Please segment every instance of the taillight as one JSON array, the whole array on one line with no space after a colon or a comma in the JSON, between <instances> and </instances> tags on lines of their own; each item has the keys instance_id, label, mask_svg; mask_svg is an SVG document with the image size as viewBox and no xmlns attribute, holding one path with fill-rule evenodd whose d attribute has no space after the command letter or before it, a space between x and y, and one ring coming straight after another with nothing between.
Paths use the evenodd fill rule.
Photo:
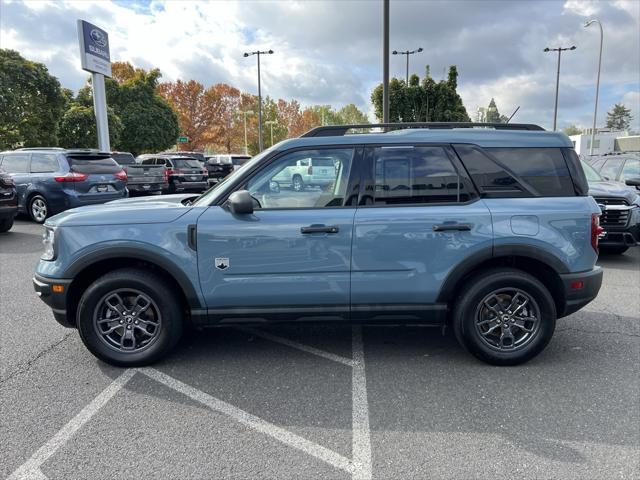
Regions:
<instances>
[{"instance_id":1,"label":"taillight","mask_svg":"<svg viewBox=\"0 0 640 480\"><path fill-rule=\"evenodd\" d=\"M169 168L167 169L166 170L166 176L168 177L172 175L174 175L175 171Z\"/></svg>"},{"instance_id":2,"label":"taillight","mask_svg":"<svg viewBox=\"0 0 640 480\"><path fill-rule=\"evenodd\" d=\"M600 234L604 233L604 229L600 226L599 222L600 214L593 213L591 217L591 245L597 254L599 252L598 245L598 241Z\"/></svg>"},{"instance_id":3,"label":"taillight","mask_svg":"<svg viewBox=\"0 0 640 480\"><path fill-rule=\"evenodd\" d=\"M311 166L309 166L307 172L308 175L312 175L313 171L313 167Z\"/></svg>"},{"instance_id":4,"label":"taillight","mask_svg":"<svg viewBox=\"0 0 640 480\"><path fill-rule=\"evenodd\" d=\"M114 176L116 178L119 180L123 181L127 181L127 173L123 170L120 171L115 173Z\"/></svg>"},{"instance_id":5,"label":"taillight","mask_svg":"<svg viewBox=\"0 0 640 480\"><path fill-rule=\"evenodd\" d=\"M66 175L60 176L55 176L54 179L57 182L79 182L84 181L88 178L89 174L70 171Z\"/></svg>"}]
</instances>

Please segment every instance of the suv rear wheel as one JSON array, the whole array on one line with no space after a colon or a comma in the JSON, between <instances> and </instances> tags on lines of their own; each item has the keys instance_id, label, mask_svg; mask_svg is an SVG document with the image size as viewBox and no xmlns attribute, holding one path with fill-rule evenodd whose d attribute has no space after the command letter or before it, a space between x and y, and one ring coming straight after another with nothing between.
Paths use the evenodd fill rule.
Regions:
<instances>
[{"instance_id":1,"label":"suv rear wheel","mask_svg":"<svg viewBox=\"0 0 640 480\"><path fill-rule=\"evenodd\" d=\"M183 324L183 313L180 308L180 301L173 292L161 278L151 273L135 269L121 269L109 273L99 278L86 289L79 303L77 317L77 324L80 335L85 345L96 357L110 364L125 367L143 366L152 363L169 353L181 337Z\"/></svg>"},{"instance_id":2,"label":"suv rear wheel","mask_svg":"<svg viewBox=\"0 0 640 480\"><path fill-rule=\"evenodd\" d=\"M48 218L49 214L48 204L45 198L40 195L35 195L30 199L29 206L29 214L31 218L34 222L42 224Z\"/></svg>"},{"instance_id":3,"label":"suv rear wheel","mask_svg":"<svg viewBox=\"0 0 640 480\"><path fill-rule=\"evenodd\" d=\"M4 233L9 231L12 227L14 222L14 220L13 216L9 216L11 217L0 218L0 233Z\"/></svg>"},{"instance_id":4,"label":"suv rear wheel","mask_svg":"<svg viewBox=\"0 0 640 480\"><path fill-rule=\"evenodd\" d=\"M299 192L300 192L304 190L304 184L303 180L301 176L297 174L293 176L292 181L292 186L294 191Z\"/></svg>"},{"instance_id":5,"label":"suv rear wheel","mask_svg":"<svg viewBox=\"0 0 640 480\"><path fill-rule=\"evenodd\" d=\"M511 269L495 269L468 279L469 288L457 299L453 317L453 328L458 341L477 358L494 365L515 365L526 362L541 352L549 342L555 329L556 311L554 300L543 284L534 277L522 271Z\"/></svg>"}]
</instances>

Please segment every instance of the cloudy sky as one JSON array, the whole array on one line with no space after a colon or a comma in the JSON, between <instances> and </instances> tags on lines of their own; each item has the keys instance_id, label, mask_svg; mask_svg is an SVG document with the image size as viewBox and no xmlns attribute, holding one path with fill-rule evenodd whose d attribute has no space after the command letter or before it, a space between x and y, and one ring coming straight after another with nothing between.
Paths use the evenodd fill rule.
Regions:
<instances>
[{"instance_id":1,"label":"cloudy sky","mask_svg":"<svg viewBox=\"0 0 640 480\"><path fill-rule=\"evenodd\" d=\"M276 53L262 59L263 93L278 98L296 98L304 104L331 104L337 108L350 102L371 113L370 93L382 76L382 1L237 1L211 2L150 0L74 1L68 0L44 1L0 0L0 47L18 50L25 57L45 63L67 88L77 89L85 83L86 75L80 68L75 19L85 19L109 31L112 60L128 61L144 68L160 67L165 80L195 79L206 85L225 82L249 92L257 92L255 58L242 58L243 51L272 48ZM424 48L424 52L411 57L411 72L423 76L425 64L430 64L433 78L440 80L451 63L459 66L459 89L470 116L494 97L501 113L509 115L517 106L522 107L513 121L538 123L550 129L552 122L557 56L543 51L544 47L577 46L576 50L564 53L562 60L558 125L590 126L593 112L599 36L597 24L583 29L584 21L596 16L605 26L599 125L603 125L606 111L615 103L625 103L634 113L633 127L640 130L640 0L585 1L581 0L497 1L469 0L391 0L390 50ZM391 76L404 77L404 56L391 56Z\"/></svg>"}]
</instances>

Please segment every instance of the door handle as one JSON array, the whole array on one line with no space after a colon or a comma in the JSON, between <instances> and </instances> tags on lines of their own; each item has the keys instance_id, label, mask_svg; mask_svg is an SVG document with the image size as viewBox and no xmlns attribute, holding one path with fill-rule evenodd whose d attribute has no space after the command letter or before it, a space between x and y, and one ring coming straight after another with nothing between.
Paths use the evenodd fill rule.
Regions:
<instances>
[{"instance_id":1,"label":"door handle","mask_svg":"<svg viewBox=\"0 0 640 480\"><path fill-rule=\"evenodd\" d=\"M339 226L316 225L311 225L306 227L301 227L300 231L302 234L323 233L327 233L334 234L339 232Z\"/></svg>"},{"instance_id":2,"label":"door handle","mask_svg":"<svg viewBox=\"0 0 640 480\"><path fill-rule=\"evenodd\" d=\"M443 224L437 224L433 226L433 230L437 232L448 231L471 231L473 224L453 223L445 223Z\"/></svg>"}]
</instances>

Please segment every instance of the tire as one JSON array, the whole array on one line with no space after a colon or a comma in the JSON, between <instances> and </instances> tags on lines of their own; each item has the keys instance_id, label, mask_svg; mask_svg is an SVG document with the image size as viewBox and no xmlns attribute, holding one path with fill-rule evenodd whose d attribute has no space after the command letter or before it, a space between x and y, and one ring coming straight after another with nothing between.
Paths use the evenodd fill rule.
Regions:
<instances>
[{"instance_id":1,"label":"tire","mask_svg":"<svg viewBox=\"0 0 640 480\"><path fill-rule=\"evenodd\" d=\"M78 307L76 321L81 339L90 352L104 362L121 367L132 367L148 365L167 355L177 344L182 334L184 317L179 300L167 283L155 274L135 269L121 269L105 274L90 285L81 297ZM139 311L136 318L135 306L143 307L149 302L147 306ZM107 307L107 301L113 306Z\"/></svg>"},{"instance_id":2,"label":"tire","mask_svg":"<svg viewBox=\"0 0 640 480\"><path fill-rule=\"evenodd\" d=\"M44 197L38 194L32 197L29 202L29 208L28 210L30 218L36 223L43 224L50 215L50 211L48 207L48 203Z\"/></svg>"},{"instance_id":3,"label":"tire","mask_svg":"<svg viewBox=\"0 0 640 480\"><path fill-rule=\"evenodd\" d=\"M600 246L599 249L601 254L606 254L619 255L625 253L628 249L630 247L622 246Z\"/></svg>"},{"instance_id":4,"label":"tire","mask_svg":"<svg viewBox=\"0 0 640 480\"><path fill-rule=\"evenodd\" d=\"M554 300L545 286L534 277L520 270L503 268L491 270L473 277L466 282L470 286L457 298L452 320L454 333L461 345L480 360L495 365L516 365L524 363L536 356L547 346L554 332L557 315ZM506 308L515 299L517 305L524 304L515 309L520 313L515 315ZM496 322L496 318L501 318L502 322Z\"/></svg>"},{"instance_id":5,"label":"tire","mask_svg":"<svg viewBox=\"0 0 640 480\"><path fill-rule=\"evenodd\" d=\"M294 191L299 192L303 191L305 186L301 176L299 175L294 175L292 178L292 187Z\"/></svg>"},{"instance_id":6,"label":"tire","mask_svg":"<svg viewBox=\"0 0 640 480\"><path fill-rule=\"evenodd\" d=\"M12 215L11 217L7 217L2 219L0 219L0 233L4 233L9 231L12 227L14 222L14 219Z\"/></svg>"}]
</instances>

